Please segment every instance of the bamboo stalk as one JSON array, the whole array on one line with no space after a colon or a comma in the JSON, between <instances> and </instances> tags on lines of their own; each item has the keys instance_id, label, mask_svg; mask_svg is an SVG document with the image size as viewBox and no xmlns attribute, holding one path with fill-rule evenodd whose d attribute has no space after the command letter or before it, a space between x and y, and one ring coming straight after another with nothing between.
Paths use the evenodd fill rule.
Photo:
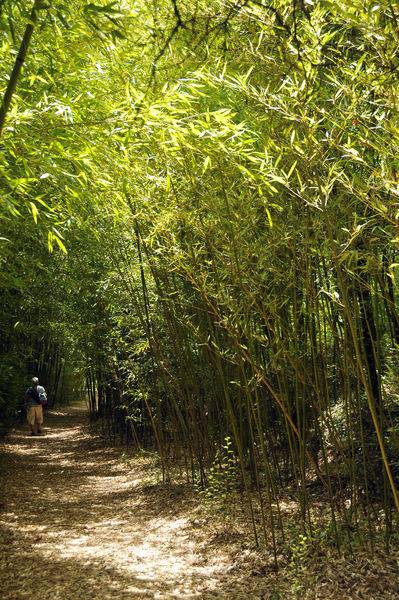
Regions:
<instances>
[{"instance_id":1,"label":"bamboo stalk","mask_svg":"<svg viewBox=\"0 0 399 600\"><path fill-rule=\"evenodd\" d=\"M33 33L38 21L39 11L45 8L45 0L34 0L33 6L31 11L29 20L26 26L25 30L15 62L9 78L7 86L3 96L2 103L0 109L0 138L2 134L5 124L6 116L9 111L12 99L16 89L21 73L22 68L26 60Z\"/></svg>"}]
</instances>

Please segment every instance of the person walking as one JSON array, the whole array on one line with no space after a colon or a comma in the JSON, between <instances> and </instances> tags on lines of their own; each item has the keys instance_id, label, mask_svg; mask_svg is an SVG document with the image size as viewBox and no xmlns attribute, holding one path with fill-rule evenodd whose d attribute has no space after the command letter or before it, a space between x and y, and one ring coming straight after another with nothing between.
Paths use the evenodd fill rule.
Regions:
<instances>
[{"instance_id":1,"label":"person walking","mask_svg":"<svg viewBox=\"0 0 399 600\"><path fill-rule=\"evenodd\" d=\"M25 397L25 404L27 412L27 421L31 430L31 435L39 435L42 433L43 417L43 405L47 403L47 399L44 387L39 385L39 381L37 377L33 377L32 380L33 385L26 390Z\"/></svg>"}]
</instances>

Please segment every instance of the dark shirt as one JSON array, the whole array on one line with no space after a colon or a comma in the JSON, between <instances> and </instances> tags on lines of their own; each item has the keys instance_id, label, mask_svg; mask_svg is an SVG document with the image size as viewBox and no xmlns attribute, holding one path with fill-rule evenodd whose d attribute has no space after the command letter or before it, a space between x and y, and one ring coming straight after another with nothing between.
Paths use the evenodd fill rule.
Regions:
<instances>
[{"instance_id":1,"label":"dark shirt","mask_svg":"<svg viewBox=\"0 0 399 600\"><path fill-rule=\"evenodd\" d=\"M36 389L35 387L31 387L26 390L26 395L25 393L27 408L41 404L40 403L39 394Z\"/></svg>"}]
</instances>

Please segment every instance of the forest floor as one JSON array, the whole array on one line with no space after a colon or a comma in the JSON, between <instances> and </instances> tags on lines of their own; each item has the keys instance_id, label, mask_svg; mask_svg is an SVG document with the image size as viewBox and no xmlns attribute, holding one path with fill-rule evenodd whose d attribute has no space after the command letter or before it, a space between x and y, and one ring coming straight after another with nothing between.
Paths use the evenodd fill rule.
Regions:
<instances>
[{"instance_id":1,"label":"forest floor","mask_svg":"<svg viewBox=\"0 0 399 600\"><path fill-rule=\"evenodd\" d=\"M353 557L325 556L313 561L299 573L281 556L281 569L275 574L269 558L255 549L244 529L211 513L203 507L203 502L184 485L163 485L155 480L153 460L143 457L126 457L119 448L111 448L89 427L83 407L71 407L47 413L44 437L29 437L25 428L13 430L1 448L2 491L0 521L0 600L52 600L165 599L282 600L298 598L313 600L391 600L399 598L398 554Z\"/></svg>"}]
</instances>

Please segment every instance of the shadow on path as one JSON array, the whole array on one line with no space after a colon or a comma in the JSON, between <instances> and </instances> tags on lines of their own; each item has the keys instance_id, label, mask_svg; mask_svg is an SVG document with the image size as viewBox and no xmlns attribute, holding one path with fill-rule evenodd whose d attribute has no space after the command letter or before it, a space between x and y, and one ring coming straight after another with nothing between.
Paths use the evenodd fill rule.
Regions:
<instances>
[{"instance_id":1,"label":"shadow on path","mask_svg":"<svg viewBox=\"0 0 399 600\"><path fill-rule=\"evenodd\" d=\"M36 600L61 598L65 600L145 598L161 599L182 598L260 599L262 595L251 595L245 588L228 591L228 578L223 573L230 559L219 550L209 557L209 540L201 528L194 529L189 516L194 500L179 486L149 485L147 463L142 459L126 462L121 459L119 450L105 447L100 439L90 432L83 407L72 407L66 410L50 411L47 417L44 437L31 437L21 430L13 431L4 444L1 463L3 486L0 527L0 587L2 600Z\"/></svg>"}]
</instances>

